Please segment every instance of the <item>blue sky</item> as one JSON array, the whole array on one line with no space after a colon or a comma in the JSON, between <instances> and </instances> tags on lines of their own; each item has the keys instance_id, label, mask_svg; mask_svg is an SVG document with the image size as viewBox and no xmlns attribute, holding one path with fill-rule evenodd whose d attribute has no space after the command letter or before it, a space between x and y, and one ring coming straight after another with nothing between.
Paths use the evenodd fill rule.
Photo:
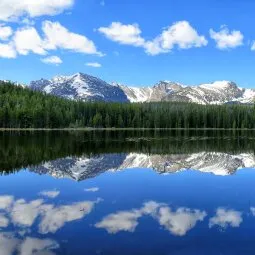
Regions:
<instances>
[{"instance_id":1,"label":"blue sky","mask_svg":"<svg viewBox=\"0 0 255 255\"><path fill-rule=\"evenodd\" d=\"M251 0L154 0L147 1L123 0L42 0L34 4L27 0L0 0L0 79L7 79L27 83L32 80L51 77L60 74L67 75L78 72L82 72L94 75L110 82L115 81L130 85L152 85L161 80L171 80L191 85L220 80L233 80L243 87L255 87L255 51L252 46L255 39L255 17L254 13L255 2Z\"/></svg>"}]
</instances>

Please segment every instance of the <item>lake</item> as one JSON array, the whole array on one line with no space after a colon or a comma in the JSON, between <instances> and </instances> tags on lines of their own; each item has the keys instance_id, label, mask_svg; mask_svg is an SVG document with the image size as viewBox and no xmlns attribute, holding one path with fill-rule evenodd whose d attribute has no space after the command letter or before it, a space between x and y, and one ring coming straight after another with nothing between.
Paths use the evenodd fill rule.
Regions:
<instances>
[{"instance_id":1,"label":"lake","mask_svg":"<svg viewBox=\"0 0 255 255\"><path fill-rule=\"evenodd\" d=\"M255 137L252 131L158 131L107 131L73 132L69 131L31 132L0 132L0 255L16 254L27 255L33 254L42 255L66 254L74 255L112 255L149 254L153 255L212 254L254 254L255 250Z\"/></svg>"}]
</instances>

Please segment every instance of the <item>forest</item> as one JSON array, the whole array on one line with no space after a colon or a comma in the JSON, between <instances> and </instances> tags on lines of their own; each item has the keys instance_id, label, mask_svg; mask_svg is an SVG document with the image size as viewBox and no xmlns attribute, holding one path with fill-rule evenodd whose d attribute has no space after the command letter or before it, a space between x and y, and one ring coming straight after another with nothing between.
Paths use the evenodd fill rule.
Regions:
<instances>
[{"instance_id":1,"label":"forest","mask_svg":"<svg viewBox=\"0 0 255 255\"><path fill-rule=\"evenodd\" d=\"M0 128L47 128L51 129L58 128L155 128L168 128L177 129L181 128L190 129L206 128L219 129L255 129L255 105L230 104L220 105L202 105L191 103L172 102L144 103L114 103L74 101L42 93L7 82L0 82Z\"/></svg>"}]
</instances>

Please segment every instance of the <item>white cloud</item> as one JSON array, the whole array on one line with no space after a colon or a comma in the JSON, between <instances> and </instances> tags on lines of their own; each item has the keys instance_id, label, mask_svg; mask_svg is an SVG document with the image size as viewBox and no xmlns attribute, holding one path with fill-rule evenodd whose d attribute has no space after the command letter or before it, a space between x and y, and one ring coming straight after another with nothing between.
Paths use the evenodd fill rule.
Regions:
<instances>
[{"instance_id":1,"label":"white cloud","mask_svg":"<svg viewBox=\"0 0 255 255\"><path fill-rule=\"evenodd\" d=\"M60 49L64 49L72 51L81 53L90 54L102 55L102 53L98 52L94 43L86 37L82 35L70 32L68 29L63 26L58 22L44 21L42 27L43 31L45 35L44 45L45 49L52 50Z\"/></svg>"},{"instance_id":2,"label":"white cloud","mask_svg":"<svg viewBox=\"0 0 255 255\"><path fill-rule=\"evenodd\" d=\"M99 187L93 187L85 189L86 192L95 192L99 191Z\"/></svg>"},{"instance_id":3,"label":"white cloud","mask_svg":"<svg viewBox=\"0 0 255 255\"><path fill-rule=\"evenodd\" d=\"M125 25L119 22L114 22L108 27L99 27L98 31L103 34L109 39L113 41L118 42L122 44L124 44L136 46L143 46L145 42L143 38L140 36L141 32L140 28L139 28L138 24L131 24Z\"/></svg>"},{"instance_id":4,"label":"white cloud","mask_svg":"<svg viewBox=\"0 0 255 255\"><path fill-rule=\"evenodd\" d=\"M14 197L12 196L6 195L2 195L4 196L0 196L0 209L6 210L7 209L11 206L14 200ZM0 53L1 51L1 46L0 48Z\"/></svg>"},{"instance_id":5,"label":"white cloud","mask_svg":"<svg viewBox=\"0 0 255 255\"><path fill-rule=\"evenodd\" d=\"M205 46L209 43L208 42L204 36L199 35L197 31L186 21L179 21L170 26L166 29L157 37L153 40L146 43L145 46L146 52L151 55L155 55L161 53L165 53L170 51L176 46L180 49L187 49L195 47L200 47Z\"/></svg>"},{"instance_id":6,"label":"white cloud","mask_svg":"<svg viewBox=\"0 0 255 255\"><path fill-rule=\"evenodd\" d=\"M22 243L20 246L19 251L20 249L20 255L33 255L37 254L37 255L41 254L46 255L52 255L56 254L51 251L51 250L59 248L59 244L55 241L50 239L42 239L27 237Z\"/></svg>"},{"instance_id":7,"label":"white cloud","mask_svg":"<svg viewBox=\"0 0 255 255\"><path fill-rule=\"evenodd\" d=\"M0 43L0 58L10 58L8 59L16 58L17 54L15 49L12 43Z\"/></svg>"},{"instance_id":8,"label":"white cloud","mask_svg":"<svg viewBox=\"0 0 255 255\"><path fill-rule=\"evenodd\" d=\"M10 255L14 254L14 253L17 248L18 243L19 245L19 240L12 235L13 234L7 233L0 233L0 247L1 255Z\"/></svg>"},{"instance_id":9,"label":"white cloud","mask_svg":"<svg viewBox=\"0 0 255 255\"><path fill-rule=\"evenodd\" d=\"M56 56L51 56L41 59L42 62L47 64L51 64L58 65L63 63L62 59L60 57Z\"/></svg>"},{"instance_id":10,"label":"white cloud","mask_svg":"<svg viewBox=\"0 0 255 255\"><path fill-rule=\"evenodd\" d=\"M74 0L36 0L38 1L30 0L1 0L0 3L0 20L7 21L18 21L20 17L25 16L32 17L36 17L45 15L49 15L52 16L60 13L67 9L71 8L74 4Z\"/></svg>"},{"instance_id":11,"label":"white cloud","mask_svg":"<svg viewBox=\"0 0 255 255\"><path fill-rule=\"evenodd\" d=\"M192 210L188 208L178 208L175 212L170 209L172 208L167 207L163 207L161 208L160 208L158 213L156 217L158 220L160 225L164 226L165 228L173 234L179 236L183 236L191 229L195 226L198 221L203 221L207 214L203 211L197 210Z\"/></svg>"},{"instance_id":12,"label":"white cloud","mask_svg":"<svg viewBox=\"0 0 255 255\"><path fill-rule=\"evenodd\" d=\"M7 219L3 214L0 214L0 228L7 227L9 223L8 217Z\"/></svg>"},{"instance_id":13,"label":"white cloud","mask_svg":"<svg viewBox=\"0 0 255 255\"><path fill-rule=\"evenodd\" d=\"M230 31L229 30L226 26L222 26L221 30L218 32L216 32L212 29L210 29L210 35L212 39L216 41L216 47L222 50L231 48L235 48L239 46L243 45L243 38L244 38L243 34L239 31L236 30Z\"/></svg>"},{"instance_id":14,"label":"white cloud","mask_svg":"<svg viewBox=\"0 0 255 255\"><path fill-rule=\"evenodd\" d=\"M255 207L250 207L250 210L253 216L255 216Z\"/></svg>"},{"instance_id":15,"label":"white cloud","mask_svg":"<svg viewBox=\"0 0 255 255\"><path fill-rule=\"evenodd\" d=\"M91 212L95 205L95 204L99 202L101 200L96 200L98 201L87 201L71 204L73 205L65 205L57 207L48 208L44 211L42 220L41 221L39 225L39 229L40 233L45 234L50 233L54 233L68 222L80 219Z\"/></svg>"},{"instance_id":16,"label":"white cloud","mask_svg":"<svg viewBox=\"0 0 255 255\"><path fill-rule=\"evenodd\" d=\"M31 52L36 53L34 54L44 55L47 53L44 48L44 43L42 39L35 28L31 27L27 27L22 29L17 30L14 36L13 41L15 46L18 53L22 55L27 55Z\"/></svg>"},{"instance_id":17,"label":"white cloud","mask_svg":"<svg viewBox=\"0 0 255 255\"><path fill-rule=\"evenodd\" d=\"M251 50L254 51L255 49L255 41L253 41L251 45Z\"/></svg>"},{"instance_id":18,"label":"white cloud","mask_svg":"<svg viewBox=\"0 0 255 255\"><path fill-rule=\"evenodd\" d=\"M44 201L41 199L34 200L30 202L26 202L24 199L20 199L15 202L13 207L11 213L12 222L17 225L28 227L32 226L35 220L38 216L42 208L41 208Z\"/></svg>"},{"instance_id":19,"label":"white cloud","mask_svg":"<svg viewBox=\"0 0 255 255\"><path fill-rule=\"evenodd\" d=\"M138 219L144 215L150 215L159 222L159 224L163 226L174 235L183 236L191 229L195 226L198 221L203 221L207 214L203 211L198 210L194 210L187 208L178 208L175 212L169 207L164 204L155 202L156 201L151 201L146 203L139 209L134 209L127 211L121 211L107 216L101 221L94 225L98 228L104 228L109 233L114 234L121 231L125 231L134 232L138 224Z\"/></svg>"},{"instance_id":20,"label":"white cloud","mask_svg":"<svg viewBox=\"0 0 255 255\"><path fill-rule=\"evenodd\" d=\"M242 217L242 213L238 211L232 210L228 210L224 208L218 208L216 211L216 215L209 220L209 226L210 228L214 226L215 225L217 225L223 228L225 228L229 226L234 227L239 227L243 220Z\"/></svg>"},{"instance_id":21,"label":"white cloud","mask_svg":"<svg viewBox=\"0 0 255 255\"><path fill-rule=\"evenodd\" d=\"M150 201L146 203L139 209L134 209L126 211L120 211L116 213L111 214L107 216L101 221L95 224L95 227L100 228L105 228L108 233L115 234L118 232L123 231L134 232L136 227L138 224L138 219L144 215L148 214L149 215L155 215L156 211L160 205L159 203L152 201Z\"/></svg>"},{"instance_id":22,"label":"white cloud","mask_svg":"<svg viewBox=\"0 0 255 255\"><path fill-rule=\"evenodd\" d=\"M132 210L130 211L121 211L114 214L111 214L107 216L100 222L95 225L98 228L102 228L106 229L108 233L114 234L121 231L126 231L133 232L138 224L137 219L142 216L142 213L138 210Z\"/></svg>"},{"instance_id":23,"label":"white cloud","mask_svg":"<svg viewBox=\"0 0 255 255\"><path fill-rule=\"evenodd\" d=\"M39 195L44 196L50 198L56 198L60 193L60 191L54 190L50 191L52 190L46 191L48 190L44 191L43 191L39 193Z\"/></svg>"},{"instance_id":24,"label":"white cloud","mask_svg":"<svg viewBox=\"0 0 255 255\"><path fill-rule=\"evenodd\" d=\"M0 40L7 40L13 33L13 31L11 27L9 26L5 26L0 24Z\"/></svg>"},{"instance_id":25,"label":"white cloud","mask_svg":"<svg viewBox=\"0 0 255 255\"><path fill-rule=\"evenodd\" d=\"M94 62L88 62L90 63L86 63L86 66L92 67L99 68L102 66L100 63Z\"/></svg>"},{"instance_id":26,"label":"white cloud","mask_svg":"<svg viewBox=\"0 0 255 255\"><path fill-rule=\"evenodd\" d=\"M176 46L180 49L188 49L194 47L199 47L206 46L208 42L204 36L199 35L197 31L186 21L179 21L165 29L163 31L161 34L152 40L145 40L141 35L141 31L138 24L131 24L125 25L119 22L114 22L108 27L101 27L97 30L103 34L109 39L118 43L123 44L135 46L144 48L147 54L152 55L156 55L161 53L165 53L169 52Z\"/></svg>"},{"instance_id":27,"label":"white cloud","mask_svg":"<svg viewBox=\"0 0 255 255\"><path fill-rule=\"evenodd\" d=\"M58 248L59 248L59 244L55 241L50 239L41 239L28 237L23 240L19 239L12 233L0 233L0 247L1 255L10 255L14 254L25 255L55 255L55 253L51 251Z\"/></svg>"},{"instance_id":28,"label":"white cloud","mask_svg":"<svg viewBox=\"0 0 255 255\"><path fill-rule=\"evenodd\" d=\"M23 55L27 55L31 53L42 55L45 55L49 53L49 51L56 50L68 50L74 52L101 56L105 55L97 50L95 44L85 36L71 32L66 28L59 23L55 22L45 21L42 25L43 32L41 36L36 29L31 26L27 26L20 28L15 32L13 37L8 42L4 43L0 43L0 57L7 58L15 58L18 54ZM58 56L53 56L42 59L43 62L47 63L58 64L62 63L62 61ZM8 32L5 28L2 34L2 38L7 38ZM3 26L0 26L0 37L1 35L1 27L3 30Z\"/></svg>"}]
</instances>

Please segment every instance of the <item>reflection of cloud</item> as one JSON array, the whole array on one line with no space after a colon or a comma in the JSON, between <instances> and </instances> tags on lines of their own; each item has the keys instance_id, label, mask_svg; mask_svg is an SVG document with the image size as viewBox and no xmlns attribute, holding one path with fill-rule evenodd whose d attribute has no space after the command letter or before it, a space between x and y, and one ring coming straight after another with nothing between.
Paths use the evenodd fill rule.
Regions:
<instances>
[{"instance_id":1,"label":"reflection of cloud","mask_svg":"<svg viewBox=\"0 0 255 255\"><path fill-rule=\"evenodd\" d=\"M98 228L102 228L106 229L108 233L110 233L114 234L120 231L126 231L133 232L138 224L137 219L142 216L142 213L138 210L132 210L130 211L121 211L114 214L111 214L107 216L100 222L95 225Z\"/></svg>"},{"instance_id":2,"label":"reflection of cloud","mask_svg":"<svg viewBox=\"0 0 255 255\"><path fill-rule=\"evenodd\" d=\"M192 210L188 208L179 208L174 212L169 207L164 204L161 204L154 201L146 202L140 209L134 209L127 211L121 211L107 216L100 222L95 225L98 228L104 228L110 233L114 234L120 231L126 231L133 232L138 224L138 219L144 215L150 215L159 222L159 224L163 226L173 234L183 236L188 231L194 227L198 221L202 221L206 216L206 212L198 210Z\"/></svg>"},{"instance_id":3,"label":"reflection of cloud","mask_svg":"<svg viewBox=\"0 0 255 255\"><path fill-rule=\"evenodd\" d=\"M5 196L0 196L0 209L6 209L11 206L11 205L13 201L13 196L9 196L7 195Z\"/></svg>"},{"instance_id":4,"label":"reflection of cloud","mask_svg":"<svg viewBox=\"0 0 255 255\"><path fill-rule=\"evenodd\" d=\"M20 255L52 255L56 254L54 253L50 250L56 249L59 247L58 243L55 241L50 239L46 239L42 240L40 239L27 237L29 238L24 239L26 240L21 244L20 249Z\"/></svg>"},{"instance_id":5,"label":"reflection of cloud","mask_svg":"<svg viewBox=\"0 0 255 255\"><path fill-rule=\"evenodd\" d=\"M7 227L9 223L9 217L13 224L23 227L31 227L37 218L40 216L39 231L43 234L50 233L48 232L54 233L68 222L80 219L91 212L95 205L102 200L98 199L95 201L84 201L75 203L68 205L55 206L54 204L45 204L43 199L39 199L28 202L23 199L16 200L16 202L12 197L12 200L0 197L4 201L3 208L6 208L5 213L7 214L0 214L0 227ZM20 233L21 232L25 229L21 229Z\"/></svg>"},{"instance_id":6,"label":"reflection of cloud","mask_svg":"<svg viewBox=\"0 0 255 255\"><path fill-rule=\"evenodd\" d=\"M50 198L56 198L60 193L60 191L54 190L50 191L43 191L39 193L39 195Z\"/></svg>"},{"instance_id":7,"label":"reflection of cloud","mask_svg":"<svg viewBox=\"0 0 255 255\"><path fill-rule=\"evenodd\" d=\"M21 199L14 202L14 205L11 211L11 214L12 222L15 224L29 227L30 226L32 225L39 214L44 201L45 200L40 199L31 201L32 202L27 202L23 199Z\"/></svg>"},{"instance_id":8,"label":"reflection of cloud","mask_svg":"<svg viewBox=\"0 0 255 255\"><path fill-rule=\"evenodd\" d=\"M110 233L114 234L120 231L126 231L133 232L138 224L137 220L141 217L146 214L153 215L157 212L156 211L160 205L156 202L152 201L150 201L146 203L145 202L142 208L138 209L134 209L127 211L120 211L116 213L108 215L100 222L98 222L95 226L98 228L102 228L106 229L108 233Z\"/></svg>"},{"instance_id":9,"label":"reflection of cloud","mask_svg":"<svg viewBox=\"0 0 255 255\"><path fill-rule=\"evenodd\" d=\"M203 219L207 216L206 212L198 210L192 210L188 208L178 208L175 212L171 210L171 208L165 206L160 208L158 213L156 217L161 225L163 226L173 234L176 235L181 236L185 235L188 231L194 227L198 221L203 221Z\"/></svg>"},{"instance_id":10,"label":"reflection of cloud","mask_svg":"<svg viewBox=\"0 0 255 255\"><path fill-rule=\"evenodd\" d=\"M218 208L216 211L216 215L209 220L209 226L210 228L214 226L215 225L217 225L223 228L225 228L229 226L234 227L239 227L243 220L242 217L242 213L238 211L232 210L228 210L224 208Z\"/></svg>"},{"instance_id":11,"label":"reflection of cloud","mask_svg":"<svg viewBox=\"0 0 255 255\"><path fill-rule=\"evenodd\" d=\"M85 201L83 202L77 203L70 205L66 205L58 207L53 208L49 208L43 213L43 217L41 222L39 226L40 233L44 234L49 233L49 232L54 233L59 229L64 226L65 223L83 218L83 217L91 212L94 206L98 201Z\"/></svg>"},{"instance_id":12,"label":"reflection of cloud","mask_svg":"<svg viewBox=\"0 0 255 255\"><path fill-rule=\"evenodd\" d=\"M19 240L12 235L13 234L7 233L0 233L0 247L1 255L12 255L16 249L19 243Z\"/></svg>"},{"instance_id":13,"label":"reflection of cloud","mask_svg":"<svg viewBox=\"0 0 255 255\"><path fill-rule=\"evenodd\" d=\"M28 237L23 240L19 239L16 237L11 233L0 233L0 251L1 255L10 255L14 254L27 255L52 255L56 254L51 251L51 250L56 249L59 247L58 243L56 241L49 239L41 239Z\"/></svg>"},{"instance_id":14,"label":"reflection of cloud","mask_svg":"<svg viewBox=\"0 0 255 255\"><path fill-rule=\"evenodd\" d=\"M3 214L0 214L0 227L7 227L9 223L8 217L7 219Z\"/></svg>"},{"instance_id":15,"label":"reflection of cloud","mask_svg":"<svg viewBox=\"0 0 255 255\"><path fill-rule=\"evenodd\" d=\"M255 207L250 207L250 210L253 216L255 216Z\"/></svg>"},{"instance_id":16,"label":"reflection of cloud","mask_svg":"<svg viewBox=\"0 0 255 255\"><path fill-rule=\"evenodd\" d=\"M99 188L97 187L91 187L93 188L88 188L84 190L87 192L95 192L99 191Z\"/></svg>"}]
</instances>

